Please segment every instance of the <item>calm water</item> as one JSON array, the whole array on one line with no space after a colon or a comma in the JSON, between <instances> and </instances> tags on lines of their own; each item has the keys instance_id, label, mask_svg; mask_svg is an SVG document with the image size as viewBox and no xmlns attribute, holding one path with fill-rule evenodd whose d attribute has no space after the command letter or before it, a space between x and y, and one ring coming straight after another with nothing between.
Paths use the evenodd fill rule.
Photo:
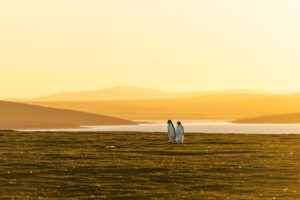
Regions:
<instances>
[{"instance_id":1,"label":"calm water","mask_svg":"<svg viewBox=\"0 0 300 200\"><path fill-rule=\"evenodd\" d=\"M210 121L204 120L198 121L185 120L181 120L182 123L185 129L185 132L213 133L241 133L245 134L249 133L272 134L300 134L300 124L238 124L232 123L228 121ZM127 125L101 126L95 126L85 127L78 129L47 129L25 130L28 131L89 131L128 131L151 132L166 132L167 128L166 121L154 120L146 121L152 124ZM142 121L145 122L145 120Z\"/></svg>"}]
</instances>

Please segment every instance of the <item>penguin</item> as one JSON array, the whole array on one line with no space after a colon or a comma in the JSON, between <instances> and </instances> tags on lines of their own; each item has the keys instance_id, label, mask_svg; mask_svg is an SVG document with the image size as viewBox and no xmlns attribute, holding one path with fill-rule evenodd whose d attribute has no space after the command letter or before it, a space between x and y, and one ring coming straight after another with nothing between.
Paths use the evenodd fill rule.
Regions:
<instances>
[{"instance_id":1,"label":"penguin","mask_svg":"<svg viewBox=\"0 0 300 200\"><path fill-rule=\"evenodd\" d=\"M184 138L184 128L181 123L180 121L177 122L176 135L176 143L180 143L183 144Z\"/></svg>"},{"instance_id":2,"label":"penguin","mask_svg":"<svg viewBox=\"0 0 300 200\"><path fill-rule=\"evenodd\" d=\"M172 121L170 120L169 119L167 123L168 125L168 134L170 143L173 143L173 140L175 144L176 136L175 129Z\"/></svg>"}]
</instances>

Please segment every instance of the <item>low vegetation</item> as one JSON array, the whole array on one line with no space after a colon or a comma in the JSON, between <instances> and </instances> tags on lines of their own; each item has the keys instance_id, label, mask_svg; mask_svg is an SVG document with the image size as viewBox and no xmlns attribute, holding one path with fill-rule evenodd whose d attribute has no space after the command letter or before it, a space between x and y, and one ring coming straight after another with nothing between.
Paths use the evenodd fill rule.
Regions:
<instances>
[{"instance_id":1,"label":"low vegetation","mask_svg":"<svg viewBox=\"0 0 300 200\"><path fill-rule=\"evenodd\" d=\"M287 199L294 200L300 198L300 135L209 134L189 133L185 135L186 142L184 145L168 144L168 139L166 133L110 132L63 132L59 133L43 132L25 132L3 131L0 134L0 199L7 199L206 199Z\"/></svg>"}]
</instances>

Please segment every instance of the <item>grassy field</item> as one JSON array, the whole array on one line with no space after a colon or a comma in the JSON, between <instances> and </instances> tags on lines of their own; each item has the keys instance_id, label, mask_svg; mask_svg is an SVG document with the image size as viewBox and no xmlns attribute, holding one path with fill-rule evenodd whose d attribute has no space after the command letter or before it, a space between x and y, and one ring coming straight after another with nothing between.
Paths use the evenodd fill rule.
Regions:
<instances>
[{"instance_id":1,"label":"grassy field","mask_svg":"<svg viewBox=\"0 0 300 200\"><path fill-rule=\"evenodd\" d=\"M256 135L208 134L186 133L185 138L186 143L182 145L168 144L168 139L165 133L130 133L126 132L78 133L51 133L47 132L35 133L30 133L7 131L1 131L0 136L0 199L158 199L275 199L300 199L300 135ZM113 145L116 149L106 149L105 147Z\"/></svg>"}]
</instances>

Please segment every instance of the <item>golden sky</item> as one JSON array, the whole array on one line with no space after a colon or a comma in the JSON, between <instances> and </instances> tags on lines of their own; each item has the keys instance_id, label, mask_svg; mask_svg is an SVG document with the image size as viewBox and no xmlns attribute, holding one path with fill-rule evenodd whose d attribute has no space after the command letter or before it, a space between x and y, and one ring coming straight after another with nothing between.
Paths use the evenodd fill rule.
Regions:
<instances>
[{"instance_id":1,"label":"golden sky","mask_svg":"<svg viewBox=\"0 0 300 200\"><path fill-rule=\"evenodd\" d=\"M300 91L300 0L294 0L25 0L0 0L0 97L31 97L66 91L94 90L122 84L173 91L212 90L230 89L235 88L258 89L285 93Z\"/></svg>"}]
</instances>

